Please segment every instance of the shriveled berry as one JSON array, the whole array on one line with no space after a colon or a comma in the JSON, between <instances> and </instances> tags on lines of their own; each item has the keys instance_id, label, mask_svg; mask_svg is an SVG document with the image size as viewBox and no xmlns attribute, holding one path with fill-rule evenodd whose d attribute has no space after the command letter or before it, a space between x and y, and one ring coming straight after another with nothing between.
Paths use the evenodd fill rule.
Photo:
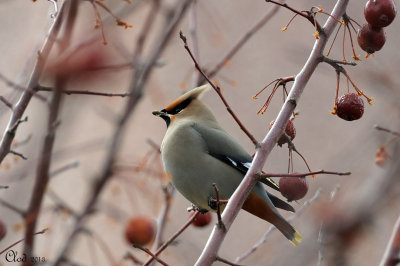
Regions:
<instances>
[{"instance_id":1,"label":"shriveled berry","mask_svg":"<svg viewBox=\"0 0 400 266\"><path fill-rule=\"evenodd\" d=\"M370 54L371 54L382 49L383 45L385 44L386 38L384 30L381 28L374 28L369 24L364 24L361 29L359 29L357 37L358 45L359 43L360 48Z\"/></svg>"},{"instance_id":2,"label":"shriveled berry","mask_svg":"<svg viewBox=\"0 0 400 266\"><path fill-rule=\"evenodd\" d=\"M279 188L282 195L289 201L298 200L302 198L307 194L308 190L308 185L306 179L301 177L281 177L279 181Z\"/></svg>"},{"instance_id":3,"label":"shriveled berry","mask_svg":"<svg viewBox=\"0 0 400 266\"><path fill-rule=\"evenodd\" d=\"M345 94L340 97L337 104L336 114L341 118L345 120L350 121L356 120L361 118L364 112L364 103L361 97L354 93L348 93L350 94Z\"/></svg>"},{"instance_id":4,"label":"shriveled berry","mask_svg":"<svg viewBox=\"0 0 400 266\"><path fill-rule=\"evenodd\" d=\"M0 241L4 238L7 233L7 228L3 221L0 220Z\"/></svg>"},{"instance_id":5,"label":"shriveled berry","mask_svg":"<svg viewBox=\"0 0 400 266\"><path fill-rule=\"evenodd\" d=\"M154 240L156 232L155 224L154 224L153 220L145 216L140 216L132 218L128 221L128 222L126 226L125 233L125 237L128 242L132 244L140 245L144 245L148 244L152 241Z\"/></svg>"},{"instance_id":6,"label":"shriveled berry","mask_svg":"<svg viewBox=\"0 0 400 266\"><path fill-rule=\"evenodd\" d=\"M364 10L364 14L365 18L370 25L375 28L380 28L385 27L392 23L396 15L397 10L395 4L393 0L369 0L366 4Z\"/></svg>"},{"instance_id":7,"label":"shriveled berry","mask_svg":"<svg viewBox=\"0 0 400 266\"><path fill-rule=\"evenodd\" d=\"M192 221L193 226L198 227L204 227L210 224L210 223L212 219L212 214L209 212L207 212L203 214L201 213L199 213L193 221L193 223ZM190 215L194 215L194 212L193 214Z\"/></svg>"},{"instance_id":8,"label":"shriveled berry","mask_svg":"<svg viewBox=\"0 0 400 266\"><path fill-rule=\"evenodd\" d=\"M290 119L287 124L285 129L285 133L289 136L290 140L292 140L295 138L296 134L296 130L294 126L294 124ZM283 135L279 138L278 142L278 145L282 145L288 142L287 138ZM269 128L273 128L272 127L275 121L274 119L273 121L271 121Z\"/></svg>"}]
</instances>

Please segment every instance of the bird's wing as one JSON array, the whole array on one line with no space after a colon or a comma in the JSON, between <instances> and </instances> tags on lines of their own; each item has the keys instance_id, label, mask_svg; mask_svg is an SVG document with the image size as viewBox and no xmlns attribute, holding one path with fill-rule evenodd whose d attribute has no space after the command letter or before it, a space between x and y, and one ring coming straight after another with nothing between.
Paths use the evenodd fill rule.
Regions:
<instances>
[{"instance_id":1,"label":"bird's wing","mask_svg":"<svg viewBox=\"0 0 400 266\"><path fill-rule=\"evenodd\" d=\"M267 191L267 194L270 199L275 207L288 211L293 212L295 212L295 210L291 205L284 201L272 194Z\"/></svg>"},{"instance_id":2,"label":"bird's wing","mask_svg":"<svg viewBox=\"0 0 400 266\"><path fill-rule=\"evenodd\" d=\"M206 145L209 154L214 157L236 169L241 172L245 175L250 167L252 162L252 158L236 140L226 132L224 130L217 128L213 128L204 126L198 123L196 123L191 127L198 132L203 139ZM261 182L278 191L279 191L279 187L273 180L269 178L259 180Z\"/></svg>"}]
</instances>

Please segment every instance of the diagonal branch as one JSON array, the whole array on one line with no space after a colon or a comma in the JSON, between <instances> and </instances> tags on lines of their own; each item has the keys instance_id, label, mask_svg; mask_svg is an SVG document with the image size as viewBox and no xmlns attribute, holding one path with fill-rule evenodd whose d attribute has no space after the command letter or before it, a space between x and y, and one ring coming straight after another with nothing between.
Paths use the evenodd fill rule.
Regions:
<instances>
[{"instance_id":1,"label":"diagonal branch","mask_svg":"<svg viewBox=\"0 0 400 266\"><path fill-rule=\"evenodd\" d=\"M237 215L247 196L257 181L256 174L260 172L267 158L276 144L281 135L303 92L307 83L311 77L319 63L329 36L331 35L337 23L332 17L329 17L323 28L324 32L315 42L314 46L310 55L302 70L296 75L294 83L286 101L282 107L280 112L277 117L273 126L264 139L256 153L252 164L243 180L230 199L222 215L222 219L228 231ZM215 227L214 228L202 253L195 265L211 265L216 259L218 251L227 233ZM332 12L332 16L336 17L340 17L344 14L349 0L338 0Z\"/></svg>"},{"instance_id":2,"label":"diagonal branch","mask_svg":"<svg viewBox=\"0 0 400 266\"><path fill-rule=\"evenodd\" d=\"M35 95L31 90L35 91L40 77L44 68L45 63L50 52L52 48L61 27L64 15L64 11L69 1L64 1L61 6L59 10L58 14L49 30L48 34L43 44L42 48L38 51L38 55L37 60L34 66L27 86L28 90L24 90L19 100L15 105L7 127L4 132L2 139L0 143L0 162L2 162L6 155L9 153L11 145L15 135L10 133L10 129L16 122L20 120L24 113L33 95Z\"/></svg>"}]
</instances>

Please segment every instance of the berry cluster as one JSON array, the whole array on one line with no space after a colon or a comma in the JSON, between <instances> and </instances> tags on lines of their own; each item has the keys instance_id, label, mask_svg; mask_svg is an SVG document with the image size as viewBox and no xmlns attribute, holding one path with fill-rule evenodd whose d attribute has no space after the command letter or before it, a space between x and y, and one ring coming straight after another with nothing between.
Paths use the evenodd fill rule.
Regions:
<instances>
[{"instance_id":1,"label":"berry cluster","mask_svg":"<svg viewBox=\"0 0 400 266\"><path fill-rule=\"evenodd\" d=\"M358 32L357 40L360 47L369 54L373 53L380 50L383 46L385 44L386 38L385 32L383 28L391 24L394 19L396 15L396 8L395 4L393 0L369 0L366 4L364 11L364 15L367 22L368 23L364 24Z\"/></svg>"}]
</instances>

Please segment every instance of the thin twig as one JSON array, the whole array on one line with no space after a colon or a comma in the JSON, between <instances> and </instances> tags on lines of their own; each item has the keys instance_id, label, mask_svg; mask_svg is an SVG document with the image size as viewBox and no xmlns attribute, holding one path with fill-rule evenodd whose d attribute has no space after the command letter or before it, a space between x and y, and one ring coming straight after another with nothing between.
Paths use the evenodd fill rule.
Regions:
<instances>
[{"instance_id":1,"label":"thin twig","mask_svg":"<svg viewBox=\"0 0 400 266\"><path fill-rule=\"evenodd\" d=\"M281 3L276 1L270 0L265 0L266 2L270 2L274 4L285 8L291 11L296 14L301 16L307 19L310 23L316 27L317 31L321 33L322 31L323 33L322 28L319 23L315 20L315 16L313 12L309 11L299 11L291 7L287 4L285 3ZM333 16L332 18L334 18Z\"/></svg>"},{"instance_id":2,"label":"thin twig","mask_svg":"<svg viewBox=\"0 0 400 266\"><path fill-rule=\"evenodd\" d=\"M382 127L378 125L375 125L374 128L378 130L386 132L396 136L400 136L400 133L395 131L393 131L389 129Z\"/></svg>"},{"instance_id":3,"label":"thin twig","mask_svg":"<svg viewBox=\"0 0 400 266\"><path fill-rule=\"evenodd\" d=\"M174 240L186 230L186 228L190 226L194 220L199 214L200 213L199 211L195 211L195 212L183 226L175 233L170 237L170 239L165 242L154 254L155 257L156 257L164 251ZM143 266L148 266L154 259L155 258L150 258Z\"/></svg>"},{"instance_id":4,"label":"thin twig","mask_svg":"<svg viewBox=\"0 0 400 266\"><path fill-rule=\"evenodd\" d=\"M215 183L213 183L213 187L215 192L216 198L216 204L217 216L218 220L217 224L221 230L226 230L221 218L221 210L220 206L221 204L219 194L219 190Z\"/></svg>"},{"instance_id":5,"label":"thin twig","mask_svg":"<svg viewBox=\"0 0 400 266\"><path fill-rule=\"evenodd\" d=\"M9 153L10 153L23 159L23 160L27 160L29 158L25 157L22 153L17 152L13 150L10 150Z\"/></svg>"},{"instance_id":6,"label":"thin twig","mask_svg":"<svg viewBox=\"0 0 400 266\"><path fill-rule=\"evenodd\" d=\"M143 247L142 246L133 244L133 247L139 249L143 251L149 255L155 260L165 266L169 266L169 265L159 258L154 254L147 248Z\"/></svg>"},{"instance_id":7,"label":"thin twig","mask_svg":"<svg viewBox=\"0 0 400 266\"><path fill-rule=\"evenodd\" d=\"M11 248L20 243L24 241L26 239L24 238L22 239L21 239L15 242L1 251L0 250L0 255L2 254ZM44 234L48 229L46 228L38 232L34 233L34 235Z\"/></svg>"},{"instance_id":8,"label":"thin twig","mask_svg":"<svg viewBox=\"0 0 400 266\"><path fill-rule=\"evenodd\" d=\"M304 177L312 175L323 174L336 175L340 176L349 175L352 173L350 172L337 172L333 171L317 170L319 171L315 171L306 173L289 173L291 174L286 173L282 174L266 173L261 173L258 175L260 178L261 179L268 177Z\"/></svg>"},{"instance_id":9,"label":"thin twig","mask_svg":"<svg viewBox=\"0 0 400 266\"><path fill-rule=\"evenodd\" d=\"M197 0L194 0L190 8L189 15L189 31L192 43L194 56L199 63L200 61L200 53L197 30L198 26L197 12L198 10L198 4ZM192 77L192 89L201 85L201 79L200 81L201 76L199 72L198 71L194 71Z\"/></svg>"},{"instance_id":10,"label":"thin twig","mask_svg":"<svg viewBox=\"0 0 400 266\"><path fill-rule=\"evenodd\" d=\"M195 65L196 68L212 87L216 92L221 99L227 110L231 115L242 130L250 139L256 147L260 144L258 142L255 138L246 128L239 119L233 111L225 99L222 93L220 88L214 84L204 72L201 68L196 60L193 55L192 52L188 46L187 42L187 38L183 35L182 30L180 33L180 37L184 44L184 47L190 56Z\"/></svg>"},{"instance_id":11,"label":"thin twig","mask_svg":"<svg viewBox=\"0 0 400 266\"><path fill-rule=\"evenodd\" d=\"M68 95L71 95L76 94L83 95L98 96L117 97L124 97L129 96L129 93L110 93L96 92L85 90L65 90L61 92ZM42 86L38 86L38 91L46 91L51 92L55 90L52 88Z\"/></svg>"},{"instance_id":12,"label":"thin twig","mask_svg":"<svg viewBox=\"0 0 400 266\"><path fill-rule=\"evenodd\" d=\"M1 96L0 97L0 101L4 103L9 109L13 110L13 106L5 97Z\"/></svg>"}]
</instances>

